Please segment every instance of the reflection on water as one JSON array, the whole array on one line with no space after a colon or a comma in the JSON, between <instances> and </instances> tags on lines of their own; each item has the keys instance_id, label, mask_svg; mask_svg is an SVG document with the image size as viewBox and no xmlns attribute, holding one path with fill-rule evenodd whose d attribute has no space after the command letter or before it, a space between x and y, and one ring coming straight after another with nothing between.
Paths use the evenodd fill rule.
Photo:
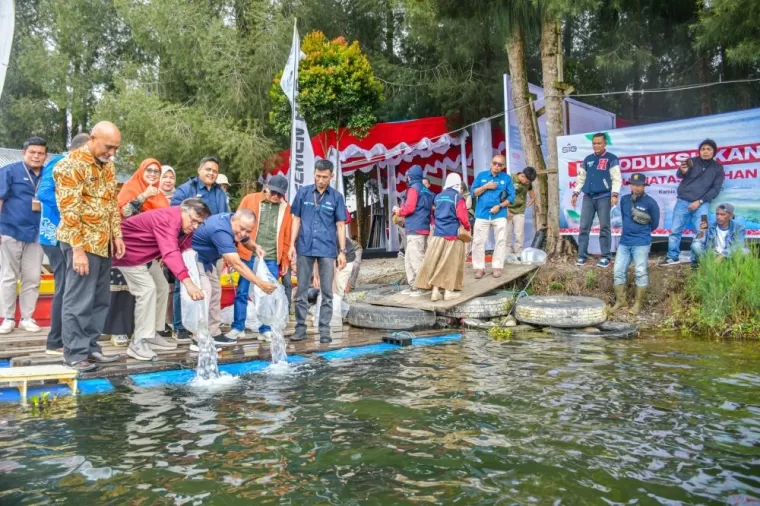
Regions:
<instances>
[{"instance_id":1,"label":"reflection on water","mask_svg":"<svg viewBox=\"0 0 760 506\"><path fill-rule=\"evenodd\" d=\"M647 338L634 341L574 340L547 337L496 342L481 334L468 334L462 342L348 361L312 361L285 374L257 374L224 388L211 390L182 388L126 389L113 394L59 401L48 417L35 417L6 405L0 417L0 504L301 504L696 504L747 504L760 500L760 354L755 346Z\"/></svg>"}]
</instances>

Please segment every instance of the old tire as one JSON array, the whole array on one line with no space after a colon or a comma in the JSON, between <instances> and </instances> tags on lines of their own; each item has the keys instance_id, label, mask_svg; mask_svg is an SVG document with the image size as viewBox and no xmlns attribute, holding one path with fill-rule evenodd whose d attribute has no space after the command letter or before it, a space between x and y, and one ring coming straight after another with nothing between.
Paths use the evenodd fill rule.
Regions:
<instances>
[{"instance_id":1,"label":"old tire","mask_svg":"<svg viewBox=\"0 0 760 506\"><path fill-rule=\"evenodd\" d=\"M349 304L353 302L358 303L370 303L400 292L403 288L393 285L376 285L373 287L366 290L358 288L346 295L346 299Z\"/></svg>"},{"instance_id":2,"label":"old tire","mask_svg":"<svg viewBox=\"0 0 760 506\"><path fill-rule=\"evenodd\" d=\"M597 331L591 331L583 329L550 328L549 332L555 335L565 337L580 338L599 337L607 339L629 339L634 337L639 334L639 329L636 325L618 322L607 321L596 327Z\"/></svg>"},{"instance_id":3,"label":"old tire","mask_svg":"<svg viewBox=\"0 0 760 506\"><path fill-rule=\"evenodd\" d=\"M438 313L442 316L460 318L486 319L499 317L508 315L512 308L515 300L515 295L502 293L478 297Z\"/></svg>"},{"instance_id":4,"label":"old tire","mask_svg":"<svg viewBox=\"0 0 760 506\"><path fill-rule=\"evenodd\" d=\"M595 298L578 296L530 296L519 299L515 307L515 316L518 321L535 325L563 328L577 328L597 326L606 321L607 315L604 301Z\"/></svg>"},{"instance_id":5,"label":"old tire","mask_svg":"<svg viewBox=\"0 0 760 506\"><path fill-rule=\"evenodd\" d=\"M351 304L347 318L350 325L355 327L388 330L420 330L434 327L436 323L436 316L434 312L415 309L389 307L360 303Z\"/></svg>"}]
</instances>

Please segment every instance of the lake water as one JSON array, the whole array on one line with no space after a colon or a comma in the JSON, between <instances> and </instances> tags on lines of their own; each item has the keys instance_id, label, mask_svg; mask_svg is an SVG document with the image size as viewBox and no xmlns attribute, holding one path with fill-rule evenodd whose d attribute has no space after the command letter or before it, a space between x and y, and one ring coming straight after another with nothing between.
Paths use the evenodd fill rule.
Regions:
<instances>
[{"instance_id":1,"label":"lake water","mask_svg":"<svg viewBox=\"0 0 760 506\"><path fill-rule=\"evenodd\" d=\"M344 361L313 360L285 374L254 375L214 391L178 387L122 389L116 393L61 400L43 417L7 405L0 408L0 504L153 505L333 504L340 505L464 504L757 504L760 499L760 353L756 345L690 341L651 336L631 341L578 340L541 338L494 341L482 334L470 333L460 342Z\"/></svg>"}]
</instances>

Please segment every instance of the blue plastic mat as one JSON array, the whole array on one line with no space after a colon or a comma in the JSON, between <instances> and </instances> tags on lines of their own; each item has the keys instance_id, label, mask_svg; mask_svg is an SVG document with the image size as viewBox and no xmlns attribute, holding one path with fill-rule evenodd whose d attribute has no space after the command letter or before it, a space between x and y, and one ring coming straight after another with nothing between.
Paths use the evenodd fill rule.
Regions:
<instances>
[{"instance_id":1,"label":"blue plastic mat","mask_svg":"<svg viewBox=\"0 0 760 506\"><path fill-rule=\"evenodd\" d=\"M77 384L79 392L83 395L88 395L113 391L114 387L108 379L102 378L95 378L91 379L81 380Z\"/></svg>"},{"instance_id":2,"label":"blue plastic mat","mask_svg":"<svg viewBox=\"0 0 760 506\"><path fill-rule=\"evenodd\" d=\"M196 373L194 369L183 369L179 370L159 371L158 372L137 374L129 376L137 386L149 388L163 385L176 384L182 384L186 383L195 377Z\"/></svg>"},{"instance_id":3,"label":"blue plastic mat","mask_svg":"<svg viewBox=\"0 0 760 506\"><path fill-rule=\"evenodd\" d=\"M446 335L429 337L424 337L416 338L412 340L412 346L421 347L426 346L430 346L443 344L454 341L461 340L462 336L461 334L450 334Z\"/></svg>"},{"instance_id":4,"label":"blue plastic mat","mask_svg":"<svg viewBox=\"0 0 760 506\"><path fill-rule=\"evenodd\" d=\"M0 362L0 368L10 367L10 360L6 359L1 359Z\"/></svg>"},{"instance_id":5,"label":"blue plastic mat","mask_svg":"<svg viewBox=\"0 0 760 506\"><path fill-rule=\"evenodd\" d=\"M343 360L356 358L368 355L380 354L400 349L402 346L385 343L346 348L324 352L318 352L314 354L327 360Z\"/></svg>"}]
</instances>

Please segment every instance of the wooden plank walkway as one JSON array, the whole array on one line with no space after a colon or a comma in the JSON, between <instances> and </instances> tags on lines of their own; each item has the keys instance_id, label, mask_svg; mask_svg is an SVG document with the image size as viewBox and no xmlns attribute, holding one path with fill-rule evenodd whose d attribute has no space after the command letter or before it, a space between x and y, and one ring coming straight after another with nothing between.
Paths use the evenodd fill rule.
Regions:
<instances>
[{"instance_id":1,"label":"wooden plank walkway","mask_svg":"<svg viewBox=\"0 0 760 506\"><path fill-rule=\"evenodd\" d=\"M485 276L479 280L475 279L471 264L466 264L464 272L464 280L463 289L459 298L449 301L440 300L436 302L430 301L430 292L426 292L418 297L410 297L399 292L370 303L374 305L420 309L430 311L443 311L499 288L533 271L538 266L532 265L519 265L505 264L502 277L498 278L493 278L491 268L487 267Z\"/></svg>"},{"instance_id":2,"label":"wooden plank walkway","mask_svg":"<svg viewBox=\"0 0 760 506\"><path fill-rule=\"evenodd\" d=\"M157 351L158 360L151 362L138 361L126 356L126 347L116 347L111 344L110 336L101 336L100 343L105 354L121 354L121 359L114 363L100 365L96 371L80 375L79 379L98 378L118 378L133 374L185 368L195 368L198 353L190 351L189 344L180 344L176 350ZM49 355L45 354L45 343L48 329L44 328L39 333L28 333L18 330L8 335L0 336L0 353L4 358L10 359L11 367L51 365L61 365L62 356ZM287 341L287 355L302 355L322 351L380 343L388 331L360 329L346 325L332 329L333 342L328 344L320 344L317 329L309 327L306 340L298 342ZM270 360L271 356L269 343L251 339L254 334L247 332L248 339L240 340L236 346L221 348L219 356L219 364L242 362L259 359ZM418 332L417 335L441 335L449 332L439 331ZM285 330L287 335L292 335L294 331L292 322L290 328Z\"/></svg>"}]
</instances>

